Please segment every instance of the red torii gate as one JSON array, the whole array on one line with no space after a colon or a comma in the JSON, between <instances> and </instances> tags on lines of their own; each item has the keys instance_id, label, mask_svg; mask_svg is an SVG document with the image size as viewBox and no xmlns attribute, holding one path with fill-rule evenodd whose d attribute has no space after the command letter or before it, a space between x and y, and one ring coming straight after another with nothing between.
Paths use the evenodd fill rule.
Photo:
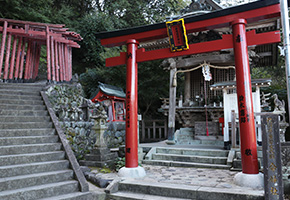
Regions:
<instances>
[{"instance_id":1,"label":"red torii gate","mask_svg":"<svg viewBox=\"0 0 290 200\"><path fill-rule=\"evenodd\" d=\"M97 37L101 38L101 44L108 47L127 45L127 52L121 52L120 56L106 59L106 66L109 67L127 64L127 75L126 98L127 102L126 131L126 168L134 168L138 167L137 138L137 63L153 60L216 51L224 49L234 49L236 70L237 88L241 142L242 167L245 174L259 174L254 118L250 74L248 51L247 46L275 43L280 42L280 31L274 31L256 34L255 30L246 32L245 25L248 24L261 21L265 19L276 18L280 17L280 7L279 0L264 0L247 4L218 11L203 15L190 17L184 19L187 34L190 33L226 27L232 27L232 34L226 34L219 40L190 44L188 51L171 52L169 48L147 51L144 48L138 49L138 42L144 42L156 39L161 39L167 37L167 31L165 23L156 24L111 32L102 33L98 33Z\"/></svg>"},{"instance_id":2,"label":"red torii gate","mask_svg":"<svg viewBox=\"0 0 290 200\"><path fill-rule=\"evenodd\" d=\"M72 47L79 48L81 47L74 41L78 41L82 40L81 36L74 32L68 31L64 24L49 24L25 21L6 19L0 18L0 32L2 35L1 39L0 60L0 79L4 80L4 82L27 82L33 80L37 77L40 57L41 46L46 44L47 56L47 81L70 81L72 77ZM4 64L4 69L2 75L3 62ZM11 40L12 41L12 47L11 48ZM5 56L5 62L3 61Z\"/></svg>"}]
</instances>

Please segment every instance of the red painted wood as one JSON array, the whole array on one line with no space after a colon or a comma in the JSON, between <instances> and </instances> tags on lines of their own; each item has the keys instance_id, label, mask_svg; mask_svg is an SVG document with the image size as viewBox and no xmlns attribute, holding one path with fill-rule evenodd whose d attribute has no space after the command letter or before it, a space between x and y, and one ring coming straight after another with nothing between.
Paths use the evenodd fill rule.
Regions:
<instances>
[{"instance_id":1,"label":"red painted wood","mask_svg":"<svg viewBox=\"0 0 290 200\"><path fill-rule=\"evenodd\" d=\"M142 62L168 58L189 55L217 51L224 49L228 49L233 48L232 35L223 35L222 39L206 42L191 44L189 45L189 49L185 51L175 52L171 52L169 48L159 49L158 50L146 51L143 49L137 49L137 63ZM275 31L263 33L256 34L254 29L246 33L248 41L248 46L265 44L274 43L280 42L281 40L279 31ZM106 60L106 66L109 67L126 64L126 53L122 52L121 51L120 56L116 57L108 58Z\"/></svg>"},{"instance_id":2,"label":"red painted wood","mask_svg":"<svg viewBox=\"0 0 290 200\"><path fill-rule=\"evenodd\" d=\"M8 23L23 24L31 25L40 26L48 26L57 28L61 28L65 26L64 24L50 24L42 23L27 21L18 20L8 19L0 18L0 22L7 21Z\"/></svg>"},{"instance_id":3,"label":"red painted wood","mask_svg":"<svg viewBox=\"0 0 290 200\"><path fill-rule=\"evenodd\" d=\"M36 59L35 61L36 55L36 42L34 41L33 40L32 45L31 51L30 66L28 75L28 79L32 79L34 70L35 70L35 65Z\"/></svg>"},{"instance_id":4,"label":"red painted wood","mask_svg":"<svg viewBox=\"0 0 290 200\"><path fill-rule=\"evenodd\" d=\"M23 73L24 59L26 52L25 53L26 45L27 42L23 39L23 43L22 47L21 56L20 66L19 77L21 80L23 77Z\"/></svg>"},{"instance_id":5,"label":"red painted wood","mask_svg":"<svg viewBox=\"0 0 290 200\"><path fill-rule=\"evenodd\" d=\"M51 79L51 60L50 53L51 55L50 48L51 50L50 45L50 33L49 28L50 27L46 26L46 38L47 54L47 80L50 81Z\"/></svg>"},{"instance_id":6,"label":"red painted wood","mask_svg":"<svg viewBox=\"0 0 290 200\"><path fill-rule=\"evenodd\" d=\"M59 82L60 80L59 71L60 73L59 66L59 62L58 47L58 42L55 41L54 47L55 53L55 63L56 71L55 69L56 73L56 81Z\"/></svg>"},{"instance_id":7,"label":"red painted wood","mask_svg":"<svg viewBox=\"0 0 290 200\"><path fill-rule=\"evenodd\" d=\"M238 100L239 118L240 135L241 147L242 169L243 173L250 174L258 174L259 172L258 162L257 155L257 148L255 128L254 112L253 107L252 90L249 61L248 54L248 50L246 33L245 26L246 22L243 18L232 22L233 36L234 49L235 57L236 75L237 93Z\"/></svg>"},{"instance_id":8,"label":"red painted wood","mask_svg":"<svg viewBox=\"0 0 290 200\"><path fill-rule=\"evenodd\" d=\"M189 33L196 32L213 29L217 28L228 27L233 20L237 19L242 18L246 19L249 23L255 22L261 20L280 16L280 4L275 4L277 5L272 5L267 7L229 15L196 22L188 23L185 24L187 34ZM124 35L125 36L114 37L103 39L101 39L101 44L104 46L109 47L125 45L127 40L133 38L140 42L149 41L155 39L161 39L167 37L167 28L149 31L140 33Z\"/></svg>"},{"instance_id":9,"label":"red painted wood","mask_svg":"<svg viewBox=\"0 0 290 200\"><path fill-rule=\"evenodd\" d=\"M138 134L137 136L138 130L137 122L138 112L138 94L137 89L138 85L137 84L138 80L137 67L136 57L137 45L138 44L136 40L127 40L127 59L126 92L126 133L125 156L125 166L128 168L134 168L138 167Z\"/></svg>"},{"instance_id":10,"label":"red painted wood","mask_svg":"<svg viewBox=\"0 0 290 200\"><path fill-rule=\"evenodd\" d=\"M9 79L13 79L14 67L15 62L16 50L17 41L18 41L20 40L16 37L13 38L13 42L12 53L10 63L10 68Z\"/></svg>"},{"instance_id":11,"label":"red painted wood","mask_svg":"<svg viewBox=\"0 0 290 200\"><path fill-rule=\"evenodd\" d=\"M19 72L20 62L21 54L22 44L23 38L21 37L19 37L17 51L16 61L15 68L14 78L17 79L19 76Z\"/></svg>"},{"instance_id":12,"label":"red painted wood","mask_svg":"<svg viewBox=\"0 0 290 200\"><path fill-rule=\"evenodd\" d=\"M54 81L56 80L55 67L55 53L54 55L55 51L54 46L54 40L52 36L51 39L51 64L52 76L52 80Z\"/></svg>"},{"instance_id":13,"label":"red painted wood","mask_svg":"<svg viewBox=\"0 0 290 200\"><path fill-rule=\"evenodd\" d=\"M0 78L1 80L2 70L3 63L4 57L4 53L6 40L7 32L7 28L8 24L7 21L4 21L4 24L2 34L1 48L0 57Z\"/></svg>"},{"instance_id":14,"label":"red painted wood","mask_svg":"<svg viewBox=\"0 0 290 200\"><path fill-rule=\"evenodd\" d=\"M60 71L60 81L64 81L63 70L64 69L63 66L63 57L62 44L59 43L58 46L59 52L58 50L59 55L59 59Z\"/></svg>"},{"instance_id":15,"label":"red painted wood","mask_svg":"<svg viewBox=\"0 0 290 200\"><path fill-rule=\"evenodd\" d=\"M65 76L64 74L65 78L65 81L70 81L69 78L69 72L70 74L68 63L68 47L65 43L64 45L64 60L65 72Z\"/></svg>"},{"instance_id":16,"label":"red painted wood","mask_svg":"<svg viewBox=\"0 0 290 200\"><path fill-rule=\"evenodd\" d=\"M40 57L41 50L41 46L40 44L36 44L36 48L35 63L33 72L33 76L32 79L35 80L38 74L39 67Z\"/></svg>"},{"instance_id":17,"label":"red painted wood","mask_svg":"<svg viewBox=\"0 0 290 200\"><path fill-rule=\"evenodd\" d=\"M6 50L5 64L4 67L4 74L3 79L6 80L8 79L9 62L10 58L11 47L11 43L12 35L8 33L7 41Z\"/></svg>"},{"instance_id":18,"label":"red painted wood","mask_svg":"<svg viewBox=\"0 0 290 200\"><path fill-rule=\"evenodd\" d=\"M32 47L32 42L30 39L28 42L27 51L26 58L25 62L26 60L25 66L24 79L27 80L29 79L29 74L31 65L31 61Z\"/></svg>"}]
</instances>

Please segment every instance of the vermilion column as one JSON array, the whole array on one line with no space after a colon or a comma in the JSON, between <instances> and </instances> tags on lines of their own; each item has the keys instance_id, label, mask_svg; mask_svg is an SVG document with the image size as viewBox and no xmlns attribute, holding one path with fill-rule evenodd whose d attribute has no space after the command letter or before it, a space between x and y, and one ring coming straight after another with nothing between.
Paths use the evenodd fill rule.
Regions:
<instances>
[{"instance_id":1,"label":"vermilion column","mask_svg":"<svg viewBox=\"0 0 290 200\"><path fill-rule=\"evenodd\" d=\"M247 44L246 37L246 32L245 27L246 21L243 19L239 19L232 22L233 38L234 49L235 57L236 77L237 91L238 104L239 114L240 136L240 140L242 164L242 169L243 173L248 174L258 174L259 172L257 156L257 150L255 128L254 113L253 109L252 90L249 64Z\"/></svg>"},{"instance_id":2,"label":"vermilion column","mask_svg":"<svg viewBox=\"0 0 290 200\"><path fill-rule=\"evenodd\" d=\"M127 70L126 81L127 79L126 86L126 141L125 148L126 146L125 153L125 167L130 168L134 168L138 167L138 146L137 123L137 115L138 103L137 82L138 78L137 71L136 52L137 48L137 41L133 39L127 41Z\"/></svg>"}]
</instances>

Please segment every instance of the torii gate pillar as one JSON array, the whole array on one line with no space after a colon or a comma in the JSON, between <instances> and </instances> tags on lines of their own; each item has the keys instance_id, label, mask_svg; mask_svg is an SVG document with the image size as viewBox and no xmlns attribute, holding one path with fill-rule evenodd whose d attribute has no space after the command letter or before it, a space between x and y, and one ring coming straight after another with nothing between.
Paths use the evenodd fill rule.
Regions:
<instances>
[{"instance_id":1,"label":"torii gate pillar","mask_svg":"<svg viewBox=\"0 0 290 200\"><path fill-rule=\"evenodd\" d=\"M231 23L233 32L233 39L235 59L237 92L239 114L240 136L241 146L242 168L242 173L238 173L235 178L237 184L246 186L259 187L263 187L263 175L259 173L258 161L257 156L257 147L255 129L254 113L253 109L252 90L249 62L248 53L246 33L245 25L247 20L243 19L237 19Z\"/></svg>"},{"instance_id":2,"label":"torii gate pillar","mask_svg":"<svg viewBox=\"0 0 290 200\"><path fill-rule=\"evenodd\" d=\"M138 42L133 39L127 40L127 72L126 79L127 77L126 84L126 130L125 153L125 166L119 170L119 175L123 177L129 177L133 178L138 177L143 177L146 175L145 171L142 167L138 166L138 125L138 89L137 91L138 85L138 72L136 54Z\"/></svg>"}]
</instances>

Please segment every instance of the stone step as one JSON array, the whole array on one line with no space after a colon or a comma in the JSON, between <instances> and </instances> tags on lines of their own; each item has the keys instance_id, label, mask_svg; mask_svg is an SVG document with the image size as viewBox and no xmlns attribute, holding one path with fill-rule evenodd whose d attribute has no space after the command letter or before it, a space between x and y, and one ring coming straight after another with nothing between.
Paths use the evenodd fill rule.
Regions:
<instances>
[{"instance_id":1,"label":"stone step","mask_svg":"<svg viewBox=\"0 0 290 200\"><path fill-rule=\"evenodd\" d=\"M9 116L30 116L39 117L48 116L48 112L47 111L37 110L0 110L0 115Z\"/></svg>"},{"instance_id":2,"label":"stone step","mask_svg":"<svg viewBox=\"0 0 290 200\"><path fill-rule=\"evenodd\" d=\"M51 197L53 200L53 196L57 196L59 195L66 194L79 191L78 190L78 182L73 180L69 180L71 181L65 181L57 183L53 183L41 185L34 186L15 190L4 191L0 193L0 199L3 200L9 200L14 199L12 200L29 199L38 199Z\"/></svg>"},{"instance_id":3,"label":"stone step","mask_svg":"<svg viewBox=\"0 0 290 200\"><path fill-rule=\"evenodd\" d=\"M45 143L43 144L38 144L20 145L1 146L0 147L0 155L7 155L22 154L35 153L40 152L44 152L57 151L61 150L62 145L60 144L62 143Z\"/></svg>"},{"instance_id":4,"label":"stone step","mask_svg":"<svg viewBox=\"0 0 290 200\"><path fill-rule=\"evenodd\" d=\"M13 137L0 137L0 146L16 145L29 144L33 144L50 143L55 143L59 141L59 137L56 135L52 135L54 136L31 136Z\"/></svg>"},{"instance_id":5,"label":"stone step","mask_svg":"<svg viewBox=\"0 0 290 200\"><path fill-rule=\"evenodd\" d=\"M26 154L8 155L0 156L0 166L15 165L26 163L26 164L31 163L46 162L50 161L63 160L65 157L65 152L63 151L54 151L52 152L48 152L34 153Z\"/></svg>"},{"instance_id":6,"label":"stone step","mask_svg":"<svg viewBox=\"0 0 290 200\"><path fill-rule=\"evenodd\" d=\"M123 192L118 192L111 194L108 196L110 200L193 200L190 198L186 198L188 199L182 198L170 197L166 197L155 195L143 194L130 192L126 192L122 191Z\"/></svg>"},{"instance_id":7,"label":"stone step","mask_svg":"<svg viewBox=\"0 0 290 200\"><path fill-rule=\"evenodd\" d=\"M69 168L69 161L67 160L53 160L53 161L31 163L29 163L14 165L0 166L0 178L16 176L23 175L31 174L36 173L47 172L51 171L64 170Z\"/></svg>"},{"instance_id":8,"label":"stone step","mask_svg":"<svg viewBox=\"0 0 290 200\"><path fill-rule=\"evenodd\" d=\"M213 187L193 186L177 184L159 183L146 182L142 181L138 181L134 179L130 180L129 179L119 182L119 192L127 192L141 194L145 195L144 197L148 194L151 195L156 195L167 198L167 197L172 198L196 199L201 200L207 200L211 199L218 200L226 200L224 199L231 200L260 200L264 199L264 190L246 190L243 188L221 188ZM118 193L113 193L112 196ZM144 198L142 199L148 199Z\"/></svg>"},{"instance_id":9,"label":"stone step","mask_svg":"<svg viewBox=\"0 0 290 200\"><path fill-rule=\"evenodd\" d=\"M44 83L0 83L0 88L3 89L27 89L36 90L40 90L46 86L46 84Z\"/></svg>"},{"instance_id":10,"label":"stone step","mask_svg":"<svg viewBox=\"0 0 290 200\"><path fill-rule=\"evenodd\" d=\"M40 96L40 90L36 88L31 88L33 89L29 88L23 89L19 88L15 89L5 88L1 88L0 86L0 93L2 94L19 95L25 95Z\"/></svg>"},{"instance_id":11,"label":"stone step","mask_svg":"<svg viewBox=\"0 0 290 200\"><path fill-rule=\"evenodd\" d=\"M227 157L229 152L230 151L222 150L218 150L202 149L198 149L180 148L167 148L157 147L156 149L156 153L170 154L187 155L207 156L209 156Z\"/></svg>"},{"instance_id":12,"label":"stone step","mask_svg":"<svg viewBox=\"0 0 290 200\"><path fill-rule=\"evenodd\" d=\"M55 129L51 128L47 128L45 129L3 129L1 130L0 128L0 138L3 137L9 137L26 136L45 136L54 135L56 134Z\"/></svg>"},{"instance_id":13,"label":"stone step","mask_svg":"<svg viewBox=\"0 0 290 200\"><path fill-rule=\"evenodd\" d=\"M230 165L214 164L202 163L186 162L162 160L143 160L142 163L144 164L153 165L164 166L181 167L187 167L204 168L222 169L230 169L231 166Z\"/></svg>"},{"instance_id":14,"label":"stone step","mask_svg":"<svg viewBox=\"0 0 290 200\"><path fill-rule=\"evenodd\" d=\"M44 116L40 117L42 116L37 117L25 116L26 117L22 116L1 116L0 120L0 124L2 122L18 122L16 123L23 122L50 122L50 117L48 116Z\"/></svg>"},{"instance_id":15,"label":"stone step","mask_svg":"<svg viewBox=\"0 0 290 200\"><path fill-rule=\"evenodd\" d=\"M18 100L10 99L0 99L0 104L5 104L20 105L44 105L43 101L41 100L32 100L22 99Z\"/></svg>"},{"instance_id":16,"label":"stone step","mask_svg":"<svg viewBox=\"0 0 290 200\"><path fill-rule=\"evenodd\" d=\"M54 183L70 180L73 178L73 171L71 170L64 170L60 171L56 171L39 173L32 174L19 176L12 177L0 178L0 193L3 191L20 189L21 188L28 187L45 184Z\"/></svg>"},{"instance_id":17,"label":"stone step","mask_svg":"<svg viewBox=\"0 0 290 200\"><path fill-rule=\"evenodd\" d=\"M0 122L0 129L26 129L43 128L53 128L53 123L51 122L21 122L17 123L13 122Z\"/></svg>"},{"instance_id":18,"label":"stone step","mask_svg":"<svg viewBox=\"0 0 290 200\"><path fill-rule=\"evenodd\" d=\"M189 162L199 163L216 164L222 164L226 165L227 161L227 157L217 157L203 156L189 155L185 155L167 154L162 154L158 153L152 155L152 160L166 160L170 161Z\"/></svg>"},{"instance_id":19,"label":"stone step","mask_svg":"<svg viewBox=\"0 0 290 200\"><path fill-rule=\"evenodd\" d=\"M20 105L16 104L18 105L12 104L0 104L0 110L46 110L46 107L43 105Z\"/></svg>"},{"instance_id":20,"label":"stone step","mask_svg":"<svg viewBox=\"0 0 290 200\"><path fill-rule=\"evenodd\" d=\"M5 94L1 94L0 97L0 99L15 100L42 100L42 97L39 95L21 95Z\"/></svg>"},{"instance_id":21,"label":"stone step","mask_svg":"<svg viewBox=\"0 0 290 200\"><path fill-rule=\"evenodd\" d=\"M88 192L73 192L75 193L65 194L66 195L53 196L53 200L93 200L93 198L92 193ZM51 198L42 198L44 199L39 199L42 200L51 200Z\"/></svg>"}]
</instances>

